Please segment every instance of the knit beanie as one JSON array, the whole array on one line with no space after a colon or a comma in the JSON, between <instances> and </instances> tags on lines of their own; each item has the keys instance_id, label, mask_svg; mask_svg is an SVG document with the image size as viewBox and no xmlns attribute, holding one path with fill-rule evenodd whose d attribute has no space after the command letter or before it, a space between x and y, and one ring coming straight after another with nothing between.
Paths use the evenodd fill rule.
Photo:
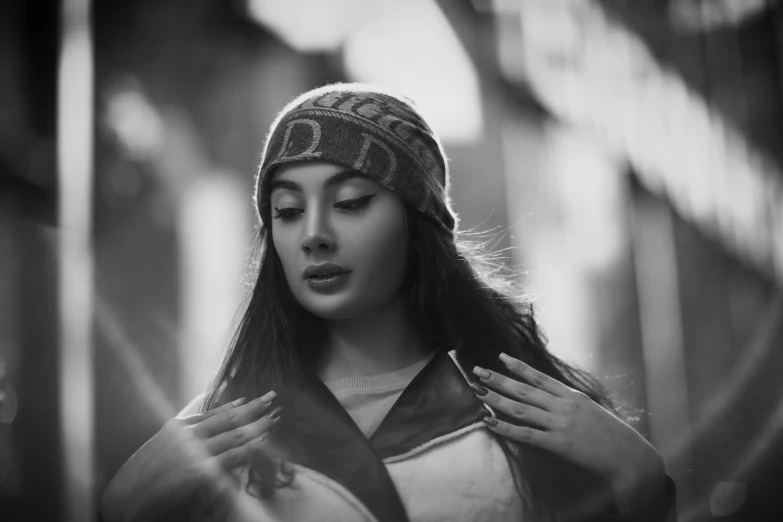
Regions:
<instances>
[{"instance_id":1,"label":"knit beanie","mask_svg":"<svg viewBox=\"0 0 783 522\"><path fill-rule=\"evenodd\" d=\"M269 215L270 187L273 169L278 165L305 160L325 160L359 171L393 192L439 226L442 231L453 237L458 223L457 215L452 211L448 194L449 178L447 161L440 141L410 99L371 85L353 83L327 85L302 94L289 103L277 116L267 137L255 185L255 205L260 220Z\"/></svg>"}]
</instances>

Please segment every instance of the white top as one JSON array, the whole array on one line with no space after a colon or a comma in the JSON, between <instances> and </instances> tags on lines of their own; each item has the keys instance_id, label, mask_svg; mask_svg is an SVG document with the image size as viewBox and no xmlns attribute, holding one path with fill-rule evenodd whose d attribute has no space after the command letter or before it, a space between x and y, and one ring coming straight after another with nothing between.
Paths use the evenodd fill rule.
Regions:
<instances>
[{"instance_id":1,"label":"white top","mask_svg":"<svg viewBox=\"0 0 783 522\"><path fill-rule=\"evenodd\" d=\"M436 352L433 351L430 355L415 363L399 370L372 376L346 377L323 382L332 392L367 438L372 435L403 391L412 380L432 358Z\"/></svg>"}]
</instances>

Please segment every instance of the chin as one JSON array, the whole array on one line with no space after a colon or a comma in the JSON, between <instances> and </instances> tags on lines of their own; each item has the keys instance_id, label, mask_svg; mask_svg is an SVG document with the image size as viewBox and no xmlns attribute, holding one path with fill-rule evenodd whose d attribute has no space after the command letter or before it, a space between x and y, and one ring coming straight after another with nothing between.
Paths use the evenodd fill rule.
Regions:
<instances>
[{"instance_id":1,"label":"chin","mask_svg":"<svg viewBox=\"0 0 783 522\"><path fill-rule=\"evenodd\" d=\"M321 319L331 321L335 321L351 319L361 315L359 311L356 307L344 306L315 306L311 304L305 304L304 307L310 312Z\"/></svg>"},{"instance_id":2,"label":"chin","mask_svg":"<svg viewBox=\"0 0 783 522\"><path fill-rule=\"evenodd\" d=\"M361 315L363 308L361 304L352 299L346 299L345 296L299 296L297 300L301 306L320 319L333 321L351 319Z\"/></svg>"}]
</instances>

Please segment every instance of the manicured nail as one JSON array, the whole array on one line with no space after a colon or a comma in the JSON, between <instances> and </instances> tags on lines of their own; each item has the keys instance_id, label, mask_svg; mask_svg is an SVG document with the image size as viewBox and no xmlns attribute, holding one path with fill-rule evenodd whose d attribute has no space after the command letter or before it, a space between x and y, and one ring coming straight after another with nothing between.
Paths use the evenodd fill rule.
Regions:
<instances>
[{"instance_id":1,"label":"manicured nail","mask_svg":"<svg viewBox=\"0 0 783 522\"><path fill-rule=\"evenodd\" d=\"M482 396L486 395L488 392L487 388L486 388L479 384L471 381L470 386L477 395Z\"/></svg>"},{"instance_id":2,"label":"manicured nail","mask_svg":"<svg viewBox=\"0 0 783 522\"><path fill-rule=\"evenodd\" d=\"M482 379L486 380L487 379L491 378L491 374L489 371L478 366L474 366L473 373Z\"/></svg>"},{"instance_id":3,"label":"manicured nail","mask_svg":"<svg viewBox=\"0 0 783 522\"><path fill-rule=\"evenodd\" d=\"M504 353L500 353L499 357L502 362L508 366L512 366L516 365L518 361L515 359L509 356Z\"/></svg>"},{"instance_id":4,"label":"manicured nail","mask_svg":"<svg viewBox=\"0 0 783 522\"><path fill-rule=\"evenodd\" d=\"M264 403L270 403L277 395L275 391L271 391L260 397L260 399L259 400Z\"/></svg>"},{"instance_id":5,"label":"manicured nail","mask_svg":"<svg viewBox=\"0 0 783 522\"><path fill-rule=\"evenodd\" d=\"M268 414L268 418L271 420L275 421L279 420L279 414L282 408L281 406L276 407L271 413Z\"/></svg>"},{"instance_id":6,"label":"manicured nail","mask_svg":"<svg viewBox=\"0 0 783 522\"><path fill-rule=\"evenodd\" d=\"M483 420L487 425L493 427L497 425L497 419L496 419L493 417L484 417Z\"/></svg>"},{"instance_id":7,"label":"manicured nail","mask_svg":"<svg viewBox=\"0 0 783 522\"><path fill-rule=\"evenodd\" d=\"M265 443L269 436L269 432L264 432L263 434L256 439L258 443Z\"/></svg>"},{"instance_id":8,"label":"manicured nail","mask_svg":"<svg viewBox=\"0 0 783 522\"><path fill-rule=\"evenodd\" d=\"M241 398L235 400L230 403L234 406L238 406L244 403L246 399L245 397L241 397Z\"/></svg>"}]
</instances>

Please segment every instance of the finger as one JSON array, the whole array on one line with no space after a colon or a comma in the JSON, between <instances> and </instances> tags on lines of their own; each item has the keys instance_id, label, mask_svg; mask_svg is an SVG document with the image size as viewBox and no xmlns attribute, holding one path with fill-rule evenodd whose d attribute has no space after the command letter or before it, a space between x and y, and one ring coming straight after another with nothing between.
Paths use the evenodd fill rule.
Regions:
<instances>
[{"instance_id":1,"label":"finger","mask_svg":"<svg viewBox=\"0 0 783 522\"><path fill-rule=\"evenodd\" d=\"M548 450L554 452L556 448L552 437L546 432L526 426L519 426L491 417L484 417L484 422L492 431L504 437L532 446Z\"/></svg>"},{"instance_id":2,"label":"finger","mask_svg":"<svg viewBox=\"0 0 783 522\"><path fill-rule=\"evenodd\" d=\"M241 446L265 434L279 421L281 408L278 407L268 415L265 415L254 422L217 435L211 438L207 441L207 445L212 455L218 455Z\"/></svg>"},{"instance_id":3,"label":"finger","mask_svg":"<svg viewBox=\"0 0 783 522\"><path fill-rule=\"evenodd\" d=\"M242 405L220 412L209 418L193 426L193 428L199 437L206 439L225 432L238 428L254 421L261 417L269 407L271 402L277 395L272 391L261 397Z\"/></svg>"},{"instance_id":4,"label":"finger","mask_svg":"<svg viewBox=\"0 0 783 522\"><path fill-rule=\"evenodd\" d=\"M556 407L556 398L550 393L532 386L507 377L497 372L494 372L477 366L473 368L473 373L481 379L482 383L487 385L500 392L512 399L527 403L548 411L554 411Z\"/></svg>"},{"instance_id":5,"label":"finger","mask_svg":"<svg viewBox=\"0 0 783 522\"><path fill-rule=\"evenodd\" d=\"M207 419L223 411L242 405L247 400L243 397L233 401L212 409L206 412L190 415L182 419L188 425L192 425Z\"/></svg>"},{"instance_id":6,"label":"finger","mask_svg":"<svg viewBox=\"0 0 783 522\"><path fill-rule=\"evenodd\" d=\"M256 452L265 449L267 442L267 432L260 436L252 439L241 446L233 448L211 458L210 460L218 467L229 471L246 463L251 455Z\"/></svg>"},{"instance_id":7,"label":"finger","mask_svg":"<svg viewBox=\"0 0 783 522\"><path fill-rule=\"evenodd\" d=\"M502 352L499 357L509 370L515 375L536 388L543 390L558 397L567 397L572 390L567 386L559 381L533 368L529 365L518 359L509 356Z\"/></svg>"},{"instance_id":8,"label":"finger","mask_svg":"<svg viewBox=\"0 0 783 522\"><path fill-rule=\"evenodd\" d=\"M471 386L479 399L489 405L494 409L501 411L515 420L527 425L531 425L548 430L553 427L553 422L552 415L538 407L512 400L482 386L476 383L471 383Z\"/></svg>"},{"instance_id":9,"label":"finger","mask_svg":"<svg viewBox=\"0 0 783 522\"><path fill-rule=\"evenodd\" d=\"M204 419L205 420L223 411L240 406L246 403L246 399L244 396L233 401L203 413Z\"/></svg>"}]
</instances>

